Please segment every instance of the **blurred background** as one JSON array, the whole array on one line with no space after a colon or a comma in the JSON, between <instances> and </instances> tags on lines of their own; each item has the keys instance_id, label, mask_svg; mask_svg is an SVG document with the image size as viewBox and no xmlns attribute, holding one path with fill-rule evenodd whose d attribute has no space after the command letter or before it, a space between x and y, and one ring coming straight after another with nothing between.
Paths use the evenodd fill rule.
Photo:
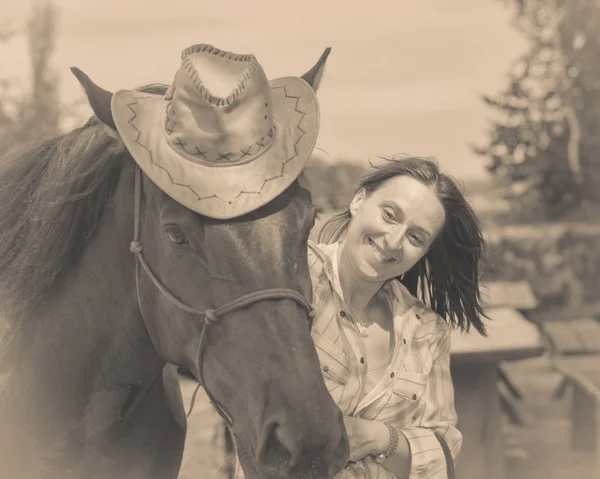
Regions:
<instances>
[{"instance_id":1,"label":"blurred background","mask_svg":"<svg viewBox=\"0 0 600 479\"><path fill-rule=\"evenodd\" d=\"M323 220L348 205L359 177L380 157L404 154L436 157L444 169L463 182L466 193L481 218L489 245L484 281L517 288L504 297L530 294L536 304L524 307L504 301L539 329L544 351L538 356L505 364L510 381L500 381L498 387L516 386L520 394L507 394L502 423L504 478L596 477L600 432L591 432L584 448L574 446L574 407L579 387L555 361L564 352L556 342L570 335L581 340L566 353L572 357L582 353L596 361L584 374L595 388L600 386L600 346L587 340L597 332L572 331L573 320L588 319L595 325L600 307L600 49L600 2L593 0L440 0L355 2L347 0L287 2L272 0L124 0L83 1L79 0L0 0L0 158L12 148L80 126L92 113L69 67L78 66L102 87L112 91L157 82L170 83L179 64L181 50L194 43L208 43L233 52L255 54L270 78L304 73L328 46L333 48L319 93L322 117L318 147L306 170L320 215L315 236ZM216 418L207 404L197 407L190 425L190 438L181 477L218 477L217 471L198 476L198 470L222 470L223 443ZM600 407L592 407L588 422L600 422ZM592 406L600 403L594 387L585 396ZM545 323L561 324L557 338ZM186 399L191 387L182 379ZM555 388L569 384L573 387L566 392ZM519 416L511 417L511 400Z\"/></svg>"}]
</instances>

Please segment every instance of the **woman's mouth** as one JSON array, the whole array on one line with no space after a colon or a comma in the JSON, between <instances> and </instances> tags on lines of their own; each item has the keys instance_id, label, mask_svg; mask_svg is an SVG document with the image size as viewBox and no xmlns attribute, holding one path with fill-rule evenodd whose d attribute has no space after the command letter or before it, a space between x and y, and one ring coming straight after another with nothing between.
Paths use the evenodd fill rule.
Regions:
<instances>
[{"instance_id":1,"label":"woman's mouth","mask_svg":"<svg viewBox=\"0 0 600 479\"><path fill-rule=\"evenodd\" d=\"M369 238L368 237L368 242L375 254L378 259L383 262L394 262L395 258L388 255L373 241Z\"/></svg>"}]
</instances>

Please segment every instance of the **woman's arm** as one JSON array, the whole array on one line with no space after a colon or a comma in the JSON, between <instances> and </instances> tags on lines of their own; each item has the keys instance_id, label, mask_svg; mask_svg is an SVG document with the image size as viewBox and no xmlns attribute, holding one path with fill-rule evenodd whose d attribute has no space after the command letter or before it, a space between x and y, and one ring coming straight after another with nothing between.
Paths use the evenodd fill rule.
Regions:
<instances>
[{"instance_id":1,"label":"woman's arm","mask_svg":"<svg viewBox=\"0 0 600 479\"><path fill-rule=\"evenodd\" d=\"M455 411L454 400L454 389L450 371L450 333L449 328L438 342L433 351L433 361L424 393L421 400L424 407L412 426L401 428L401 432L409 444L411 461L409 476L398 476L412 479L446 477L446 461L444 453L438 440L435 436L434 430L443 436L451 452L454 461L456 460L462 445L462 434L456 427L458 419ZM393 473L404 473L401 462L397 462L395 457L391 457L382 465Z\"/></svg>"},{"instance_id":2,"label":"woman's arm","mask_svg":"<svg viewBox=\"0 0 600 479\"><path fill-rule=\"evenodd\" d=\"M398 445L394 453L382 464L376 464L371 460L365 461L365 467L388 471L395 477L403 479L438 478L445 478L446 465L444 453L433 431L439 432L445 439L455 460L458 455L462 444L462 434L456 428L457 418L454 406L454 393L452 380L450 374L450 338L448 330L434 347L432 365L425 390L421 399L423 406L413 425L398 429L399 435ZM390 433L387 425L381 422L346 416L345 422L350 442L350 459L356 461L387 452L390 440ZM390 477L385 474L378 477Z\"/></svg>"}]
</instances>

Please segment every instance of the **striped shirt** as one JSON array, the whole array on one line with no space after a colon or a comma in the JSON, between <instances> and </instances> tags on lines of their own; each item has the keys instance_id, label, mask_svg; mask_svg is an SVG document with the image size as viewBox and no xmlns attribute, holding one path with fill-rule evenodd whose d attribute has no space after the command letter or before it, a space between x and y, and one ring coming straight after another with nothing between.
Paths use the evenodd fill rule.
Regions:
<instances>
[{"instance_id":1,"label":"striped shirt","mask_svg":"<svg viewBox=\"0 0 600 479\"><path fill-rule=\"evenodd\" d=\"M318 354L324 381L331 395L344 415L385 422L399 429L409 441L411 456L410 479L446 479L446 464L443 451L432 430L436 430L444 436L454 458L458 456L462 443L462 434L456 429L457 417L454 406L454 392L450 369L450 328L442 318L418 300L397 280L388 281L383 287L392 304L394 345L383 373L370 390L366 387L367 370L372 368L368 363L362 337L353 318L346 312L348 308L344 301L338 276L337 257L338 243L318 245L309 241L309 264L313 290L313 303L316 313L313 322L311 333ZM398 479L383 465L378 464L369 456L352 467L356 472L351 477L370 479Z\"/></svg>"}]
</instances>

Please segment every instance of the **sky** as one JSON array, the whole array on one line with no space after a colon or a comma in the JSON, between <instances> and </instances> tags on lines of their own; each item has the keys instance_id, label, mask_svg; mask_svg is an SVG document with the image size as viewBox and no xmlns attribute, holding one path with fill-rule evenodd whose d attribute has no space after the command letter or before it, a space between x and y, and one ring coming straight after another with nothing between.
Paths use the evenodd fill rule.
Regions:
<instances>
[{"instance_id":1,"label":"sky","mask_svg":"<svg viewBox=\"0 0 600 479\"><path fill-rule=\"evenodd\" d=\"M465 181L485 177L485 160L473 154L468 145L484 143L490 113L481 100L481 94L496 94L506 85L508 69L526 47L524 40L510 25L511 11L502 0L100 0L54 0L59 12L58 38L53 63L61 79L62 100L71 103L83 98L82 90L69 70L70 65L79 67L103 88L113 91L155 82L170 83L180 63L180 51L195 43L209 43L221 49L255 55L270 78L301 74L310 68L328 45L332 50L318 94L321 108L321 124L318 145L331 155L351 157L361 161L378 156L405 154L435 157L448 172ZM26 81L28 69L26 40L22 34L0 49L0 73ZM0 0L0 23L19 27L25 22L34 0Z\"/></svg>"}]
</instances>

